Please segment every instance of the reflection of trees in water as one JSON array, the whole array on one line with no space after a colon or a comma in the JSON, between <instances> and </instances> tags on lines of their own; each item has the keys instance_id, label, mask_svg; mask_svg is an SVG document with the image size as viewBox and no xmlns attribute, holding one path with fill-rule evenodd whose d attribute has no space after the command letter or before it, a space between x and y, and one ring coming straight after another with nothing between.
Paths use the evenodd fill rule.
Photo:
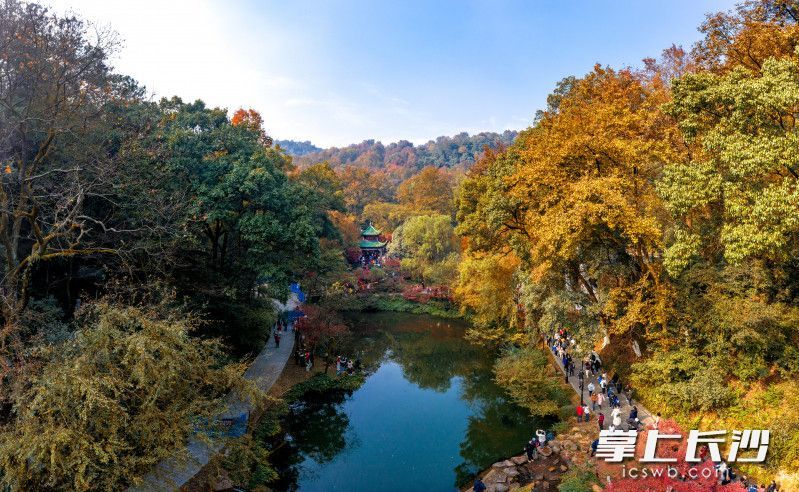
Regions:
<instances>
[{"instance_id":1,"label":"reflection of trees in water","mask_svg":"<svg viewBox=\"0 0 799 492\"><path fill-rule=\"evenodd\" d=\"M487 399L481 403L481 411L469 417L467 430L463 440L460 445L460 454L464 461L456 467L456 485L460 485L468 481L472 474L483 469L496 461L506 458L510 455L520 454L527 439L531 437L536 427L535 421L524 410L501 399Z\"/></svg>"},{"instance_id":2,"label":"reflection of trees in water","mask_svg":"<svg viewBox=\"0 0 799 492\"><path fill-rule=\"evenodd\" d=\"M511 454L518 454L522 452L525 442L534 434L534 430L545 423L532 418L525 410L510 402L505 391L494 383L493 372L487 368L480 368L463 379L461 397L474 408L475 414L469 417L466 434L460 445L460 454L464 461L456 467L456 487L468 482L472 475L499 460L507 458Z\"/></svg>"},{"instance_id":3,"label":"reflection of trees in water","mask_svg":"<svg viewBox=\"0 0 799 492\"><path fill-rule=\"evenodd\" d=\"M349 424L349 417L339 409L341 401L336 402L328 401L310 401L295 405L286 421L286 431L291 437L297 449L302 453L320 463L324 463L331 460L347 446L345 434Z\"/></svg>"},{"instance_id":4,"label":"reflection of trees in water","mask_svg":"<svg viewBox=\"0 0 799 492\"><path fill-rule=\"evenodd\" d=\"M359 356L367 373L377 370L387 354L402 367L404 378L420 387L442 392L450 389L454 376L461 380L461 398L472 407L474 414L469 419L466 433L460 445L460 452L463 462L455 468L457 486L467 481L472 473L512 454L521 453L525 442L539 425L528 413L511 402L502 388L495 384L493 372L494 354L465 342L462 337L464 324L422 316L397 313L372 313L348 317L355 335L343 356ZM346 394L339 393L304 401L294 407L283 423L288 438L281 449L280 483L274 484L276 490L296 490L299 471L303 458L307 456L320 463L328 462L354 443L345 441L350 419L340 410Z\"/></svg>"},{"instance_id":5,"label":"reflection of trees in water","mask_svg":"<svg viewBox=\"0 0 799 492\"><path fill-rule=\"evenodd\" d=\"M462 338L464 327L462 323L415 315L408 315L401 313L390 313L389 317L384 313L373 314L354 317L355 332L366 338L369 342L359 347L366 367L378 367L388 349L391 351L391 358L401 366L406 379L422 388L443 392L449 390L452 378L458 376L465 377L479 368L490 367L490 362L486 364L487 354L482 353L479 349L465 342Z\"/></svg>"},{"instance_id":6,"label":"reflection of trees in water","mask_svg":"<svg viewBox=\"0 0 799 492\"><path fill-rule=\"evenodd\" d=\"M278 445L279 449L272 457L280 477L279 481L271 485L277 490L296 490L299 476L299 469L304 459L308 457L321 464L332 460L350 444L346 439L346 433L349 426L349 418L341 409L341 405L349 392L333 390L322 396L307 397L292 405L282 423L284 434Z\"/></svg>"}]
</instances>

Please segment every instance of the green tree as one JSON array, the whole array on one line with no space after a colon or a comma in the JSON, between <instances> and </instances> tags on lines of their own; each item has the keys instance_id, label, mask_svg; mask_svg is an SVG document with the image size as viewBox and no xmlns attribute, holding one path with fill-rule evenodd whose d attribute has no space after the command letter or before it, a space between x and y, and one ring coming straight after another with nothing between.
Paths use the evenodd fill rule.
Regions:
<instances>
[{"instance_id":1,"label":"green tree","mask_svg":"<svg viewBox=\"0 0 799 492\"><path fill-rule=\"evenodd\" d=\"M659 189L679 225L666 255L667 266L672 273L678 273L700 255L714 262L714 252L721 248L727 261L737 264L757 257L783 262L792 257L799 237L799 170L795 157L799 149L796 138L795 116L799 101L799 67L796 60L771 58L764 61L759 72L739 66L722 75L710 73L689 74L675 81L673 89L674 100L668 107L669 112L676 117L685 136L698 147L695 158L689 162L677 161L666 167Z\"/></svg>"},{"instance_id":2,"label":"green tree","mask_svg":"<svg viewBox=\"0 0 799 492\"><path fill-rule=\"evenodd\" d=\"M459 256L459 248L450 217L445 215L423 215L410 218L395 230L388 250L390 254L401 259L401 266L403 270L412 276L425 282L447 284L453 279Z\"/></svg>"}]
</instances>

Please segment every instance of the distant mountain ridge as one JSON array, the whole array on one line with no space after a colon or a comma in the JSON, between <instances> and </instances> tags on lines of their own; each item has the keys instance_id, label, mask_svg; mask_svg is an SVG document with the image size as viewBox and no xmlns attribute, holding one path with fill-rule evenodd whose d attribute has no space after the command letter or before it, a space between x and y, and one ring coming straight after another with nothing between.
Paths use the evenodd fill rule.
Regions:
<instances>
[{"instance_id":1,"label":"distant mountain ridge","mask_svg":"<svg viewBox=\"0 0 799 492\"><path fill-rule=\"evenodd\" d=\"M324 150L314 145L309 141L278 140L274 142L283 149L290 155L296 157L303 156L312 153Z\"/></svg>"},{"instance_id":2,"label":"distant mountain ridge","mask_svg":"<svg viewBox=\"0 0 799 492\"><path fill-rule=\"evenodd\" d=\"M442 136L418 146L408 141L403 140L385 145L372 139L340 148L336 147L306 151L305 150L316 147L309 142L295 142L288 140L277 140L278 144L293 156L296 164L303 167L326 161L334 167L342 167L350 165L359 167L378 168L398 167L419 169L429 166L453 168L469 168L483 152L485 145L492 149L510 145L519 133L510 129L501 133L483 132L473 135L463 132L451 137Z\"/></svg>"}]
</instances>

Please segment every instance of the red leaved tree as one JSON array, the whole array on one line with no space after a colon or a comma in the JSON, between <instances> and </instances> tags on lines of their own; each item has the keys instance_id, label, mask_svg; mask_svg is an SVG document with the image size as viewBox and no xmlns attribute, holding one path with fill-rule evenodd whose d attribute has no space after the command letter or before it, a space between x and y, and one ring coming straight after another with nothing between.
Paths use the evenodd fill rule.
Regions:
<instances>
[{"instance_id":1,"label":"red leaved tree","mask_svg":"<svg viewBox=\"0 0 799 492\"><path fill-rule=\"evenodd\" d=\"M253 109L246 110L240 107L233 115L231 119L231 124L234 126L243 126L258 134L260 138L261 143L270 148L273 142L271 137L267 136L263 127L263 119L259 112Z\"/></svg>"},{"instance_id":2,"label":"red leaved tree","mask_svg":"<svg viewBox=\"0 0 799 492\"><path fill-rule=\"evenodd\" d=\"M647 492L651 491L692 492L712 491L717 492L746 492L740 481L721 486L714 468L714 463L709 458L699 463L689 463L685 461L687 446L687 434L672 420L662 420L659 425L659 432L661 436L666 434L681 435L681 439L659 439L655 456L659 458L676 458L678 462L668 463L640 463L639 468L647 467L651 476L634 478L630 477L615 479L604 490L612 492ZM597 462L600 477L621 475L621 466L600 460ZM649 428L639 434L636 446L636 457L641 458L644 454L648 433L653 429ZM656 477L651 475L653 471L658 471L660 475ZM673 471L669 475L670 467Z\"/></svg>"},{"instance_id":3,"label":"red leaved tree","mask_svg":"<svg viewBox=\"0 0 799 492\"><path fill-rule=\"evenodd\" d=\"M316 305L305 305L301 308L305 315L296 322L295 327L305 338L305 342L309 350L313 353L321 356L324 362L325 374L343 347L346 340L350 334L348 327L334 310Z\"/></svg>"}]
</instances>

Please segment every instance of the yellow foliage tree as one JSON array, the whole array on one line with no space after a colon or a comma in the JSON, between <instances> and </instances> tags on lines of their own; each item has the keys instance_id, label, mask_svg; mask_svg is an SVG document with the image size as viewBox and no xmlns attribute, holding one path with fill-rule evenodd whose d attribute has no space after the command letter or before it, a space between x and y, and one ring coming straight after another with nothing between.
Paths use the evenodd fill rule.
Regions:
<instances>
[{"instance_id":1,"label":"yellow foliage tree","mask_svg":"<svg viewBox=\"0 0 799 492\"><path fill-rule=\"evenodd\" d=\"M18 413L14 424L0 430L0 488L7 486L14 490L120 490L133 483L156 463L181 448L198 420L208 420L223 408L222 397L241 382L242 365L223 365L223 347L215 341L189 338L193 324L191 320L163 316L144 308L116 307L101 303L86 310L74 338L63 343L26 391L16 398Z\"/></svg>"},{"instance_id":2,"label":"yellow foliage tree","mask_svg":"<svg viewBox=\"0 0 799 492\"><path fill-rule=\"evenodd\" d=\"M401 205L413 210L431 213L433 212L450 216L453 212L453 179L445 170L433 167L426 167L418 174L401 183L397 191L397 197Z\"/></svg>"}]
</instances>

